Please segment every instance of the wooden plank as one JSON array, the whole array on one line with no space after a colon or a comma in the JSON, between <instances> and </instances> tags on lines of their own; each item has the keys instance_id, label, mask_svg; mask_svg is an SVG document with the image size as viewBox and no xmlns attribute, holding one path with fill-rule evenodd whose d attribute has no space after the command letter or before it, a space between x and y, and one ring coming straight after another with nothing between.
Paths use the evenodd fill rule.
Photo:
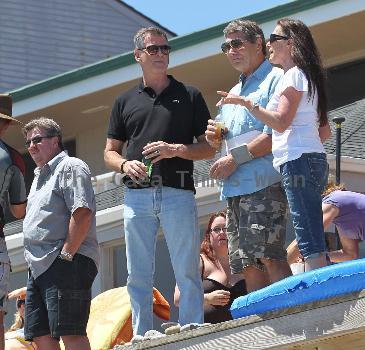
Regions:
<instances>
[{"instance_id":1,"label":"wooden plank","mask_svg":"<svg viewBox=\"0 0 365 350\"><path fill-rule=\"evenodd\" d=\"M310 341L305 344L301 345L297 345L286 347L280 349L301 350L361 350L365 349L365 332L361 330L360 332L352 333L336 337L332 336L332 337L315 341Z\"/></svg>"},{"instance_id":2,"label":"wooden plank","mask_svg":"<svg viewBox=\"0 0 365 350\"><path fill-rule=\"evenodd\" d=\"M124 346L123 349L152 349L175 350L179 349L198 350L275 349L308 349L328 350L332 341L332 345L340 346L340 341L352 343L351 349L363 349L365 345L356 345L360 340L365 339L365 290L343 296L306 304L296 307L268 313L259 316L255 315L240 319L209 326L195 330L157 339L148 340L132 346ZM332 350L338 349L330 346Z\"/></svg>"}]
</instances>

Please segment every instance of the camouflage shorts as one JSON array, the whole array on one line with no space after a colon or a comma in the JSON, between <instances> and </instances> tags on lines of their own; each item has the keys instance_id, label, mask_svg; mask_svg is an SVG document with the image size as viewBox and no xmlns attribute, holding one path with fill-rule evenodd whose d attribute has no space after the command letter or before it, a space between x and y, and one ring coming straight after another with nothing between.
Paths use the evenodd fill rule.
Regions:
<instances>
[{"instance_id":1,"label":"camouflage shorts","mask_svg":"<svg viewBox=\"0 0 365 350\"><path fill-rule=\"evenodd\" d=\"M229 253L229 260L232 273L240 273L246 266L253 266L264 271L264 266L259 259L262 258L281 260L286 260L286 251L285 246L287 214L287 202L285 194L279 183L254 193L246 195L228 198L227 217L227 230Z\"/></svg>"}]
</instances>

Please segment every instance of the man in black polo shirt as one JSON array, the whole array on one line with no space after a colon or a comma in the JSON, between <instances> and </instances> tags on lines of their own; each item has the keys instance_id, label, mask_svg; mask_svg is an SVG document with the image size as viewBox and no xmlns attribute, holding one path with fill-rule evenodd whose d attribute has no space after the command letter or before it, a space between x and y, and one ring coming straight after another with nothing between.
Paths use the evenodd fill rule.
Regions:
<instances>
[{"instance_id":1,"label":"man in black polo shirt","mask_svg":"<svg viewBox=\"0 0 365 350\"><path fill-rule=\"evenodd\" d=\"M10 262L7 250L3 229L6 222L4 212L8 205L10 210L14 217L19 218L24 217L26 208L26 192L24 179L25 165L21 156L17 151L6 144L1 139L10 125L20 124L19 121L12 117L12 100L10 95L0 94L0 350L4 350L4 335L3 316L6 311L7 297L9 288L10 268Z\"/></svg>"},{"instance_id":2,"label":"man in black polo shirt","mask_svg":"<svg viewBox=\"0 0 365 350\"><path fill-rule=\"evenodd\" d=\"M204 134L209 116L209 112L201 94L196 88L185 85L167 74L170 47L168 46L166 34L158 28L151 27L139 30L134 37L135 48L134 53L136 61L140 63L143 73L143 77L139 85L125 92L116 99L111 115L104 157L107 166L126 175L123 180L126 186L124 204L124 221L128 274L128 291L131 298L133 331L135 335L142 335L152 328L152 294L156 238L160 225L164 232L177 283L181 293L179 315L180 324L203 323L203 295L199 270L199 251L200 239L196 206L194 196L193 161L212 157L215 151L206 143ZM127 142L126 154L122 157L122 146Z\"/></svg>"}]
</instances>

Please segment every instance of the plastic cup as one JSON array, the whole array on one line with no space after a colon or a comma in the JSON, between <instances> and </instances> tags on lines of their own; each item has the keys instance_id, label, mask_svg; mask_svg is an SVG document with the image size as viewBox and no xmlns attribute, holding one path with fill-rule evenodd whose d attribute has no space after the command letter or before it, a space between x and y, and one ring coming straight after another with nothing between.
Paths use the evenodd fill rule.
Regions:
<instances>
[{"instance_id":1,"label":"plastic cup","mask_svg":"<svg viewBox=\"0 0 365 350\"><path fill-rule=\"evenodd\" d=\"M216 121L215 126L215 137L218 139L222 139L225 131L225 126L224 122L220 121Z\"/></svg>"}]
</instances>

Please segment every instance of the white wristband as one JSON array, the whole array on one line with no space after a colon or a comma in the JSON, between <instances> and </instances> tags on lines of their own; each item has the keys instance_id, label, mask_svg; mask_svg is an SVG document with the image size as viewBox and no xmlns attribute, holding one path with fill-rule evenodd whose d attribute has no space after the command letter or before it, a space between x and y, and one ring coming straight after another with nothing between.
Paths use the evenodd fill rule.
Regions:
<instances>
[{"instance_id":1,"label":"white wristband","mask_svg":"<svg viewBox=\"0 0 365 350\"><path fill-rule=\"evenodd\" d=\"M234 160L237 165L243 164L253 159L254 158L253 156L248 150L247 144L242 144L244 145L240 146L234 148L230 150L232 156Z\"/></svg>"}]
</instances>

